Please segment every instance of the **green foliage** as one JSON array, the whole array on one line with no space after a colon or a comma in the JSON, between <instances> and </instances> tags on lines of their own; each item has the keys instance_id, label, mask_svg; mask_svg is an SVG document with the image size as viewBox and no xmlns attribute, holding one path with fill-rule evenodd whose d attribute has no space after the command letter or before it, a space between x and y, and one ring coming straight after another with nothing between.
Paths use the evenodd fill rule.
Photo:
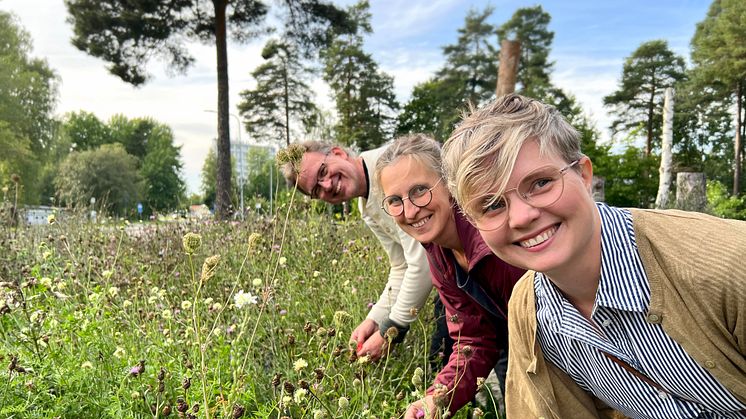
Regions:
<instances>
[{"instance_id":1,"label":"green foliage","mask_svg":"<svg viewBox=\"0 0 746 419\"><path fill-rule=\"evenodd\" d=\"M360 32L338 36L321 54L324 63L323 78L329 84L335 101L339 121L335 127L335 142L348 146L354 146L361 150L366 150L377 147L390 139L394 132L395 112L399 106L396 100L393 88L393 78L380 70L370 54L363 52L363 34L370 32L370 19L368 1L361 1L349 9L349 13Z\"/></svg>"},{"instance_id":2,"label":"green foliage","mask_svg":"<svg viewBox=\"0 0 746 419\"><path fill-rule=\"evenodd\" d=\"M606 170L604 174L606 178L605 187L605 201L611 205L623 207L651 208L655 201L658 188L658 174L659 158L655 156L646 156L643 150L630 145L621 154L612 154L605 160Z\"/></svg>"},{"instance_id":3,"label":"green foliage","mask_svg":"<svg viewBox=\"0 0 746 419\"><path fill-rule=\"evenodd\" d=\"M149 117L130 119L123 115L115 115L105 124L95 114L83 111L68 113L64 118L60 130L62 134L58 140L57 147L65 150L59 150L57 158L60 162L71 149L79 152L94 150L105 144L118 144L122 146L127 155L135 158L138 177L142 182L136 186L141 188L136 195L139 199L143 199L144 212L146 216L154 212L163 212L177 208L184 196L185 186L180 176L182 165L180 158L180 147L174 145L173 131L167 126ZM53 165L44 169L50 180L61 170ZM67 196L78 193L58 190L57 195Z\"/></svg>"},{"instance_id":4,"label":"green foliage","mask_svg":"<svg viewBox=\"0 0 746 419\"><path fill-rule=\"evenodd\" d=\"M94 149L104 144L113 142L112 135L110 127L98 118L94 113L82 111L72 112L65 115L61 126L64 139L65 142L69 144L70 148L77 151L82 151Z\"/></svg>"},{"instance_id":5,"label":"green foliage","mask_svg":"<svg viewBox=\"0 0 746 419\"><path fill-rule=\"evenodd\" d=\"M642 131L646 139L646 154L650 155L655 147L659 147L662 127L664 93L666 88L673 87L678 82L684 79L685 73L685 66L684 59L671 51L666 41L662 40L655 40L642 43L625 61L621 78L618 89L610 95L604 97L604 106L608 107L616 117L611 126L613 133L628 133L633 129L641 125L645 128Z\"/></svg>"},{"instance_id":6,"label":"green foliage","mask_svg":"<svg viewBox=\"0 0 746 419\"><path fill-rule=\"evenodd\" d=\"M99 206L109 212L123 215L133 210L139 197L139 186L140 178L137 171L137 159L133 156L129 155L120 144L105 144L96 149L71 153L62 163L59 169L59 173L54 182L59 200L64 204L75 207L87 206L92 197L96 199Z\"/></svg>"},{"instance_id":7,"label":"green foliage","mask_svg":"<svg viewBox=\"0 0 746 419\"><path fill-rule=\"evenodd\" d=\"M259 66L251 73L257 82L256 88L244 90L240 93L242 100L238 105L239 112L243 116L246 129L254 138L274 143L283 139L288 147L298 127L303 127L303 131L308 131L314 122L313 116L319 112L312 100L312 91L304 79L311 71L301 63L299 53L292 45L278 40L271 40L265 45L262 55L267 61Z\"/></svg>"},{"instance_id":8,"label":"green foliage","mask_svg":"<svg viewBox=\"0 0 746 419\"><path fill-rule=\"evenodd\" d=\"M281 205L281 214L291 214L285 235L281 217L252 219L246 223L180 223L95 226L60 214L55 224L16 232L0 229L0 239L13 247L0 255L0 277L16 279L0 283L0 352L6 367L0 370L0 408L5 416L18 412L19 417L91 417L150 418L153 405L161 418L167 404L174 418L179 397L192 409L198 403L200 416L210 411L210 417L231 417L236 405L243 407L246 418L309 417L319 408L329 418L400 417L405 407L420 396L433 378L427 363L428 336L432 326L431 307L425 308L402 345L397 345L387 359L376 364L353 358L347 342L353 327L366 316L369 302L376 300L386 280L386 269L380 269L385 253L369 230L357 219L345 221L297 212L287 201ZM201 245L188 255L182 249L182 238L188 231L201 234ZM202 264L215 254L222 255L209 276L201 274ZM421 386L411 382L417 366L426 371ZM454 418L468 418L466 408ZM307 386L308 394L294 391Z\"/></svg>"},{"instance_id":9,"label":"green foliage","mask_svg":"<svg viewBox=\"0 0 746 419\"><path fill-rule=\"evenodd\" d=\"M744 39L746 39L746 4L738 0L714 0L704 20L698 23L691 45L692 49L691 54L697 72L701 77L702 85L708 85L718 90L725 88L729 93L726 102L735 110L734 127L736 134L733 143L733 191L735 195L741 192L743 148L744 137L746 137L746 127L743 104L746 100L746 53L744 53Z\"/></svg>"},{"instance_id":10,"label":"green foliage","mask_svg":"<svg viewBox=\"0 0 746 419\"><path fill-rule=\"evenodd\" d=\"M470 10L465 19L464 26L458 30L459 34L457 43L443 47L446 62L433 78L414 87L410 100L404 107L398 118L397 133L401 134L417 132L428 133L441 142L446 140L460 118L462 112L467 109L469 104L479 105L494 96L497 77L495 37L495 28L486 21L492 14L494 8L488 7L482 12Z\"/></svg>"},{"instance_id":11,"label":"green foliage","mask_svg":"<svg viewBox=\"0 0 746 419\"><path fill-rule=\"evenodd\" d=\"M0 151L0 183L6 186L12 173L22 176L24 186L20 202L39 203L41 196L41 170L48 158L47 153L53 138L55 124L52 117L56 99L58 78L44 60L31 57L32 43L30 37L9 13L0 10Z\"/></svg>"},{"instance_id":12,"label":"green foliage","mask_svg":"<svg viewBox=\"0 0 746 419\"><path fill-rule=\"evenodd\" d=\"M707 181L707 199L710 210L716 215L720 217L734 219L746 220L746 197L729 196L727 186L718 181Z\"/></svg>"}]
</instances>

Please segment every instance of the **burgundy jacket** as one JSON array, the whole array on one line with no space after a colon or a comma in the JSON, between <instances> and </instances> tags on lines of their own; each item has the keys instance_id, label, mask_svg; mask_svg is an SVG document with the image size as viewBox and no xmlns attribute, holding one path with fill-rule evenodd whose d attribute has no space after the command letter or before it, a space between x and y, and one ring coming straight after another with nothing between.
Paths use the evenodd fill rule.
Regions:
<instances>
[{"instance_id":1,"label":"burgundy jacket","mask_svg":"<svg viewBox=\"0 0 746 419\"><path fill-rule=\"evenodd\" d=\"M514 286L526 271L508 264L495 256L483 241L478 231L463 216L459 208L454 204L454 214L457 232L469 263L468 271L458 278L456 268L456 261L451 251L434 244L423 244L427 252L433 284L436 288L444 305L449 333L455 343L447 364L434 380L452 390L449 410L454 413L471 400L476 395L478 377L487 377L496 364L501 350L507 346L507 314L508 302ZM435 387L430 387L426 392L431 395Z\"/></svg>"}]
</instances>

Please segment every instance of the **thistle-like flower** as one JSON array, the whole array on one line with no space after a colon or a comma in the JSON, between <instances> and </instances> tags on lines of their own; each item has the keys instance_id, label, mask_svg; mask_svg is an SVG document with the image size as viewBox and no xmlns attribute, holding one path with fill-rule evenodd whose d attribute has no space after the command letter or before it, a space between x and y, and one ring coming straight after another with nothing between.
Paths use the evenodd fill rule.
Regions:
<instances>
[{"instance_id":1,"label":"thistle-like flower","mask_svg":"<svg viewBox=\"0 0 746 419\"><path fill-rule=\"evenodd\" d=\"M424 371L421 367L417 367L414 372L412 378L411 382L415 387L419 387L422 386L423 382Z\"/></svg>"},{"instance_id":2,"label":"thistle-like flower","mask_svg":"<svg viewBox=\"0 0 746 419\"><path fill-rule=\"evenodd\" d=\"M191 232L184 235L182 242L184 250L188 254L194 254L198 250L202 243L202 239L201 235Z\"/></svg>"},{"instance_id":3,"label":"thistle-like flower","mask_svg":"<svg viewBox=\"0 0 746 419\"><path fill-rule=\"evenodd\" d=\"M138 364L130 369L130 375L133 376L137 377L138 376L144 372L145 362L144 360L140 360Z\"/></svg>"},{"instance_id":4,"label":"thistle-like flower","mask_svg":"<svg viewBox=\"0 0 746 419\"><path fill-rule=\"evenodd\" d=\"M202 266L202 269L200 279L203 283L207 281L214 276L215 269L220 261L220 255L213 255L213 256L206 258Z\"/></svg>"},{"instance_id":5,"label":"thistle-like flower","mask_svg":"<svg viewBox=\"0 0 746 419\"><path fill-rule=\"evenodd\" d=\"M386 339L390 342L395 340L399 334L399 332L397 328L393 326L391 326L385 331L385 335Z\"/></svg>"}]
</instances>

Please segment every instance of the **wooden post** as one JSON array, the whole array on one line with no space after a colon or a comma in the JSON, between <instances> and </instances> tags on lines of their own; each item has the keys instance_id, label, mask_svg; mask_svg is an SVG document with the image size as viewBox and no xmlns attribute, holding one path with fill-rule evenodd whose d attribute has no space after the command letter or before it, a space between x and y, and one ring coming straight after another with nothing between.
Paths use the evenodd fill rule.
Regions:
<instances>
[{"instance_id":1,"label":"wooden post","mask_svg":"<svg viewBox=\"0 0 746 419\"><path fill-rule=\"evenodd\" d=\"M706 208L707 203L706 192L706 181L704 173L700 172L678 172L677 177L676 208L684 210L703 212Z\"/></svg>"},{"instance_id":2,"label":"wooden post","mask_svg":"<svg viewBox=\"0 0 746 419\"><path fill-rule=\"evenodd\" d=\"M661 160L659 171L659 182L658 193L656 198L655 207L659 209L666 209L669 205L668 201L672 179L672 151L673 129L674 101L674 91L671 87L665 89L665 94L663 116L662 141Z\"/></svg>"},{"instance_id":3,"label":"wooden post","mask_svg":"<svg viewBox=\"0 0 746 419\"><path fill-rule=\"evenodd\" d=\"M501 41L500 62L498 74L498 80L496 88L496 96L499 97L514 92L516 83L518 66L520 57L520 41L516 40L509 40L505 39Z\"/></svg>"}]
</instances>

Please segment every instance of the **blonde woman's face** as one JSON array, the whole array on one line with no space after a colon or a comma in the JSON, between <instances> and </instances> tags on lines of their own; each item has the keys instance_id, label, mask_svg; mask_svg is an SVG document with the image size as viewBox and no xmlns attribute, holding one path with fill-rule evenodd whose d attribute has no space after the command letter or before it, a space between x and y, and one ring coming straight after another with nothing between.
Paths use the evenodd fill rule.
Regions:
<instances>
[{"instance_id":1,"label":"blonde woman's face","mask_svg":"<svg viewBox=\"0 0 746 419\"><path fill-rule=\"evenodd\" d=\"M551 277L553 272L565 272L582 263L592 252L594 245L600 249L600 240L595 244L597 210L590 193L590 188L592 177L592 167L590 161L585 157L578 162L577 167L567 170L562 177L563 187L562 192L557 201L543 208L536 208L518 197L515 187L529 174L541 167L554 167L558 170L568 166L569 162L556 155L540 155L538 143L534 141L527 141L521 148L507 185L507 192L504 196L507 203L507 219L501 227L491 231L479 231L485 242L497 256L509 263L523 268L546 273Z\"/></svg>"}]
</instances>

